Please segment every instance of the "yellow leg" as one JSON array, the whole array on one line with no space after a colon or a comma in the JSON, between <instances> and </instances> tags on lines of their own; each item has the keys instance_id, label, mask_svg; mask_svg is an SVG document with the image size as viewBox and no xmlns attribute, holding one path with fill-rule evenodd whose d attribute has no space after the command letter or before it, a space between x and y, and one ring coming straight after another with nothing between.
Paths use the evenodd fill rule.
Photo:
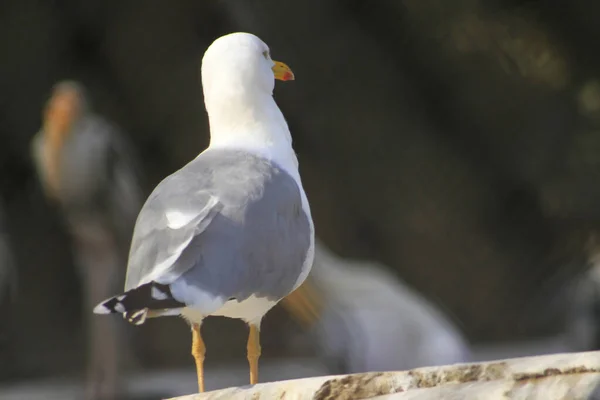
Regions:
<instances>
[{"instance_id":1,"label":"yellow leg","mask_svg":"<svg viewBox=\"0 0 600 400\"><path fill-rule=\"evenodd\" d=\"M258 361L261 354L260 335L259 326L251 324L249 326L249 335L247 345L247 358L249 363L250 369L250 384L254 384L258 383Z\"/></svg>"},{"instance_id":2,"label":"yellow leg","mask_svg":"<svg viewBox=\"0 0 600 400\"><path fill-rule=\"evenodd\" d=\"M195 359L197 374L199 392L204 392L204 374L203 363L205 358L205 354L206 350L204 342L201 335L201 324L192 324L192 349L191 353Z\"/></svg>"}]
</instances>

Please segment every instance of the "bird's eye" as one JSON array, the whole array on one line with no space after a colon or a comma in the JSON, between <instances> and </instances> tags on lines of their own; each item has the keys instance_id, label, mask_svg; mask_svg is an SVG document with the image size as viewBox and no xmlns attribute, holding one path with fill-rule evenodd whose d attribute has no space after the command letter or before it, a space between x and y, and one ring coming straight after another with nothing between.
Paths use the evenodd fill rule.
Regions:
<instances>
[{"instance_id":1,"label":"bird's eye","mask_svg":"<svg viewBox=\"0 0 600 400\"><path fill-rule=\"evenodd\" d=\"M264 52L262 53L266 60L267 58L267 61L270 57L269 52L268 50L264 50L266 51L262 51Z\"/></svg>"}]
</instances>

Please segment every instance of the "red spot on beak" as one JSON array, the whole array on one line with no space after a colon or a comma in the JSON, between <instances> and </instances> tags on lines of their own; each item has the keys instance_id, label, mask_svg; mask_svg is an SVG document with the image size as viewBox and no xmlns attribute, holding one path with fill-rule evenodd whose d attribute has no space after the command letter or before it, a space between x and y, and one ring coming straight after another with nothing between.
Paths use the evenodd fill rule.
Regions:
<instances>
[{"instance_id":1,"label":"red spot on beak","mask_svg":"<svg viewBox=\"0 0 600 400\"><path fill-rule=\"evenodd\" d=\"M283 81L285 81L294 80L295 78L293 73L289 72L285 72L283 76Z\"/></svg>"}]
</instances>

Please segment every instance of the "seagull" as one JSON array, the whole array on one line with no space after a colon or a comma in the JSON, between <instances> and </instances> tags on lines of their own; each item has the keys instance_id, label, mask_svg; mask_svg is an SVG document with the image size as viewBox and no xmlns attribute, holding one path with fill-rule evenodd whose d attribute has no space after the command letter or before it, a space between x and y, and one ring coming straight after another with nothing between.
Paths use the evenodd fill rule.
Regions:
<instances>
[{"instance_id":1,"label":"seagull","mask_svg":"<svg viewBox=\"0 0 600 400\"><path fill-rule=\"evenodd\" d=\"M192 354L196 363L199 391L204 392L204 368L205 347L200 329L205 316L221 316L244 320L249 326L247 349L251 384L258 383L258 362L261 352L259 335L261 320L268 311L305 280L311 269L314 255L314 227L308 201L302 185L288 124L273 97L275 79L285 81L294 80L294 74L286 64L271 59L269 47L254 34L239 32L219 37L209 47L202 58L202 83L210 130L210 145L194 159L159 183L147 199L137 218L131 245L124 292L100 303L93 311L98 314L120 313L131 323L138 325L153 317L180 315L190 323L192 332Z\"/></svg>"},{"instance_id":2,"label":"seagull","mask_svg":"<svg viewBox=\"0 0 600 400\"><path fill-rule=\"evenodd\" d=\"M337 374L405 370L423 367L467 362L471 360L470 349L465 337L446 315L425 297L396 278L387 267L376 262L341 257L334 253L317 238L315 248L314 262L310 276L300 287L281 302L285 310L303 327L319 350L318 354L332 374Z\"/></svg>"},{"instance_id":3,"label":"seagull","mask_svg":"<svg viewBox=\"0 0 600 400\"><path fill-rule=\"evenodd\" d=\"M90 308L122 287L122 274L126 261L135 221L144 200L142 178L134 150L118 127L93 110L84 85L74 80L64 80L56 83L43 110L43 125L31 140L31 156L43 191L48 201L57 207L66 224L72 245L75 261L83 288L84 301ZM126 339L125 332L112 321L92 318L86 313L89 353L86 392L86 398L98 399L116 398L123 389L121 378L122 352Z\"/></svg>"},{"instance_id":4,"label":"seagull","mask_svg":"<svg viewBox=\"0 0 600 400\"><path fill-rule=\"evenodd\" d=\"M64 80L55 84L43 113L43 126L31 139L31 155L42 187L47 198L57 204L66 218L71 230L78 233L91 235L92 227L101 226L115 236L119 246L127 251L135 222L143 201L143 179L136 154L123 132L116 125L92 110L85 86L76 81Z\"/></svg>"}]
</instances>

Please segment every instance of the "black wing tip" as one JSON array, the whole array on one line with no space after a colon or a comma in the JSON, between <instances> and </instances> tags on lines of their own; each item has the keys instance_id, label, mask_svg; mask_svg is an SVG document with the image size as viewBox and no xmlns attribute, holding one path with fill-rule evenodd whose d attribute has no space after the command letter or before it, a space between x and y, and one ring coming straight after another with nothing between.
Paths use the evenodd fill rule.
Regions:
<instances>
[{"instance_id":1,"label":"black wing tip","mask_svg":"<svg viewBox=\"0 0 600 400\"><path fill-rule=\"evenodd\" d=\"M150 310L159 309L163 309L180 308L186 306L172 297L169 286L156 283L157 282L150 282L130 290L120 295L108 299L98 304L93 311L96 314L123 314L124 318L134 325L140 325L144 323Z\"/></svg>"},{"instance_id":2,"label":"black wing tip","mask_svg":"<svg viewBox=\"0 0 600 400\"><path fill-rule=\"evenodd\" d=\"M94 308L93 312L96 314L106 314L119 313L123 313L127 311L125 305L121 302L127 297L126 293L118 296L115 296L100 303Z\"/></svg>"},{"instance_id":3,"label":"black wing tip","mask_svg":"<svg viewBox=\"0 0 600 400\"><path fill-rule=\"evenodd\" d=\"M109 314L113 312L106 306L105 306L104 302L99 304L93 309L93 313L96 314Z\"/></svg>"},{"instance_id":4,"label":"black wing tip","mask_svg":"<svg viewBox=\"0 0 600 400\"><path fill-rule=\"evenodd\" d=\"M125 299L122 295L107 300L99 304L94 308L93 312L96 314L113 314L118 313L122 314L124 319L125 319L130 323L134 325L142 325L146 321L148 314L149 308L144 308L140 310L126 311L120 311L125 309L125 307L118 298Z\"/></svg>"}]
</instances>

